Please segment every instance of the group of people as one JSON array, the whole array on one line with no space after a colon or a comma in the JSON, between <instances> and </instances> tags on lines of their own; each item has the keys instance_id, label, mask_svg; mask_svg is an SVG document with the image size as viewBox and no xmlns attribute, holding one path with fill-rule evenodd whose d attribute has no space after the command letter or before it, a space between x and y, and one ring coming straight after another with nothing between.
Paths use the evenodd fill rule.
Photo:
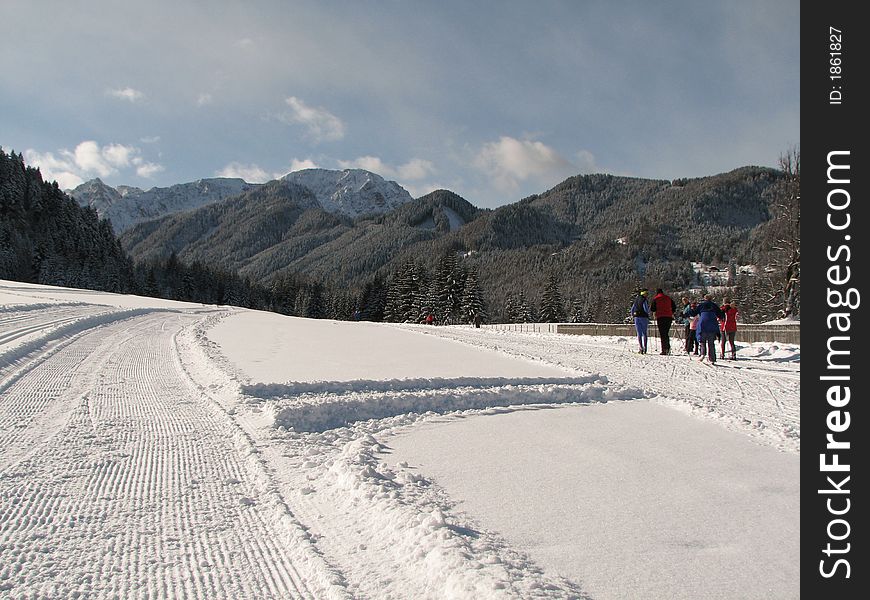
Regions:
<instances>
[{"instance_id":1,"label":"group of people","mask_svg":"<svg viewBox=\"0 0 870 600\"><path fill-rule=\"evenodd\" d=\"M683 306L679 316L685 325L685 353L700 356L702 361L706 360L715 365L717 354L717 342L721 342L721 359L725 358L726 342L730 343L730 359L736 359L736 350L735 339L737 327L737 307L726 297L721 307L715 303L709 293L699 302L691 301L686 297L681 298ZM647 289L640 289L631 305L631 315L634 320L640 353L646 355L648 348L648 330L650 319L655 318L661 341L661 355L671 354L670 337L670 330L677 313L677 306L672 298L658 288L650 302Z\"/></svg>"}]
</instances>

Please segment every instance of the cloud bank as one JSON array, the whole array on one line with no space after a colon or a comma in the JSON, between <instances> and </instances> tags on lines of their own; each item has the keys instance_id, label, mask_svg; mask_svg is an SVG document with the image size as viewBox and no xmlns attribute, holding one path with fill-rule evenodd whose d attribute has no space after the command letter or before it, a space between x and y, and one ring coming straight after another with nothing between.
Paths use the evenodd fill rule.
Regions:
<instances>
[{"instance_id":1,"label":"cloud bank","mask_svg":"<svg viewBox=\"0 0 870 600\"><path fill-rule=\"evenodd\" d=\"M379 157L368 155L349 161L338 160L339 166L343 169L359 168L367 170L389 179L396 179L400 181L414 181L424 179L435 172L434 166L431 161L418 158L413 158L401 165L395 166L386 163Z\"/></svg>"},{"instance_id":2,"label":"cloud bank","mask_svg":"<svg viewBox=\"0 0 870 600\"><path fill-rule=\"evenodd\" d=\"M56 154L52 152L43 153L33 149L27 149L24 154L29 164L39 167L44 179L48 181L56 180L62 189L71 189L91 178L96 177L106 178L120 173L126 170L133 170L139 177L148 178L165 169L162 165L146 161L137 147L114 143L102 146L97 141L87 140L78 144L74 150L62 149Z\"/></svg>"},{"instance_id":3,"label":"cloud bank","mask_svg":"<svg viewBox=\"0 0 870 600\"><path fill-rule=\"evenodd\" d=\"M519 140L509 136L503 136L497 141L485 143L473 160L474 166L489 177L496 188L504 192L516 192L522 183L529 181L540 184L551 185L583 170L588 172L594 168L594 157L587 151L583 151L578 154L582 167L566 159L554 149L539 141Z\"/></svg>"}]
</instances>

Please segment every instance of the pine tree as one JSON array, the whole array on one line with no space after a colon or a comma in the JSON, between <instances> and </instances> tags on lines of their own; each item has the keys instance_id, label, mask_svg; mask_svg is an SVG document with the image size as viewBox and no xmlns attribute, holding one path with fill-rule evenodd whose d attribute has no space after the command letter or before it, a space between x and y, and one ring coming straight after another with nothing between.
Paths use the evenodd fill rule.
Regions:
<instances>
[{"instance_id":1,"label":"pine tree","mask_svg":"<svg viewBox=\"0 0 870 600\"><path fill-rule=\"evenodd\" d=\"M586 317L587 313L585 303L579 299L572 300L570 305L571 307L570 311L569 322L574 323L580 323L587 322Z\"/></svg>"},{"instance_id":2,"label":"pine tree","mask_svg":"<svg viewBox=\"0 0 870 600\"><path fill-rule=\"evenodd\" d=\"M374 279L365 285L358 301L359 318L363 320L379 322L385 320L385 312L388 293L386 283L380 275L376 275Z\"/></svg>"},{"instance_id":3,"label":"pine tree","mask_svg":"<svg viewBox=\"0 0 870 600\"><path fill-rule=\"evenodd\" d=\"M551 274L545 287L541 304L540 317L540 321L551 323L564 321L565 317L562 299L558 289L558 280L555 274Z\"/></svg>"},{"instance_id":4,"label":"pine tree","mask_svg":"<svg viewBox=\"0 0 870 600\"><path fill-rule=\"evenodd\" d=\"M478 277L476 271L471 271L466 278L462 301L462 306L461 310L462 318L465 323L473 323L478 315L483 323L488 320L484 304L482 291L478 283Z\"/></svg>"},{"instance_id":5,"label":"pine tree","mask_svg":"<svg viewBox=\"0 0 870 600\"><path fill-rule=\"evenodd\" d=\"M517 296L514 323L528 323L533 322L533 311L527 300L523 291L520 291Z\"/></svg>"}]
</instances>

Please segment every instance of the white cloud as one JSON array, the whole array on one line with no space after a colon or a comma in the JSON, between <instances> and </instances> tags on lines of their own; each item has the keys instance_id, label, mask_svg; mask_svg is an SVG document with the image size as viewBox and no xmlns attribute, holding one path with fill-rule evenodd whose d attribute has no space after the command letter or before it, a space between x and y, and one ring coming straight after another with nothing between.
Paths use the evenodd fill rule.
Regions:
<instances>
[{"instance_id":1,"label":"white cloud","mask_svg":"<svg viewBox=\"0 0 870 600\"><path fill-rule=\"evenodd\" d=\"M310 158L302 159L292 158L288 171L280 172L276 172L270 173L256 164L246 164L233 161L215 173L217 177L240 178L249 183L264 183L272 180L281 178L288 173L311 168L318 168L318 165Z\"/></svg>"},{"instance_id":2,"label":"white cloud","mask_svg":"<svg viewBox=\"0 0 870 600\"><path fill-rule=\"evenodd\" d=\"M397 166L391 166L378 157L367 155L350 161L337 161L342 169L355 168L367 170L390 179L397 179L401 181L414 181L423 179L436 172L431 161L418 158L413 158L404 164Z\"/></svg>"},{"instance_id":3,"label":"white cloud","mask_svg":"<svg viewBox=\"0 0 870 600\"><path fill-rule=\"evenodd\" d=\"M216 172L216 176L220 177L235 178L240 178L249 183L264 183L274 178L262 168L255 164L248 165L236 162L231 162L222 169Z\"/></svg>"},{"instance_id":4,"label":"white cloud","mask_svg":"<svg viewBox=\"0 0 870 600\"><path fill-rule=\"evenodd\" d=\"M150 144L156 143L160 141L161 137L159 136L150 136L148 137L144 137L139 140L141 143Z\"/></svg>"},{"instance_id":5,"label":"white cloud","mask_svg":"<svg viewBox=\"0 0 870 600\"><path fill-rule=\"evenodd\" d=\"M144 161L138 148L114 143L103 146L92 140L87 140L78 144L74 150L62 149L56 155L50 152L42 153L29 148L24 153L28 163L39 167L45 180L56 180L64 190L77 186L85 180L95 177L105 178L119 174L124 169L135 168L136 175L147 178L164 169L161 165Z\"/></svg>"},{"instance_id":6,"label":"white cloud","mask_svg":"<svg viewBox=\"0 0 870 600\"><path fill-rule=\"evenodd\" d=\"M200 93L197 99L197 106L204 106L213 103L213 96L209 93Z\"/></svg>"},{"instance_id":7,"label":"white cloud","mask_svg":"<svg viewBox=\"0 0 870 600\"><path fill-rule=\"evenodd\" d=\"M290 171L291 172L307 169L311 169L318 168L318 166L313 160L309 159L304 159L302 160L294 158L291 162Z\"/></svg>"},{"instance_id":8,"label":"white cloud","mask_svg":"<svg viewBox=\"0 0 870 600\"><path fill-rule=\"evenodd\" d=\"M94 141L84 141L77 145L71 156L78 169L86 173L93 173L100 177L107 177L116 173L116 169L112 164L114 160L117 160L116 156L113 160L104 155L98 143ZM108 154L112 155L116 153L110 151ZM63 151L63 153L68 153L68 151Z\"/></svg>"},{"instance_id":9,"label":"white cloud","mask_svg":"<svg viewBox=\"0 0 870 600\"><path fill-rule=\"evenodd\" d=\"M146 178L151 178L155 174L164 170L163 166L155 163L147 162L143 162L138 164L136 168L136 172L139 177Z\"/></svg>"},{"instance_id":10,"label":"white cloud","mask_svg":"<svg viewBox=\"0 0 870 600\"><path fill-rule=\"evenodd\" d=\"M337 117L324 108L320 107L311 107L295 96L290 96L285 101L290 108L290 112L280 114L279 119L289 124L300 124L306 127L308 136L316 142L341 140L344 136L344 123Z\"/></svg>"},{"instance_id":11,"label":"white cloud","mask_svg":"<svg viewBox=\"0 0 870 600\"><path fill-rule=\"evenodd\" d=\"M74 163L67 159L68 157L61 158L57 157L51 152L43 153L38 152L32 149L28 149L24 151L25 162L29 165L39 167L44 176L47 171L71 171L75 169Z\"/></svg>"},{"instance_id":12,"label":"white cloud","mask_svg":"<svg viewBox=\"0 0 870 600\"><path fill-rule=\"evenodd\" d=\"M113 97L135 103L136 102L144 98L143 92L130 87L124 87L126 88L108 90L108 94Z\"/></svg>"},{"instance_id":13,"label":"white cloud","mask_svg":"<svg viewBox=\"0 0 870 600\"><path fill-rule=\"evenodd\" d=\"M33 166L38 167L45 181L56 181L61 189L71 189L78 186L84 181L81 176L76 173L75 163L67 158L59 158L50 152L46 153L40 153L32 149L28 149L23 152L27 164Z\"/></svg>"},{"instance_id":14,"label":"white cloud","mask_svg":"<svg viewBox=\"0 0 870 600\"><path fill-rule=\"evenodd\" d=\"M567 177L577 172L578 167L563 157L556 151L542 142L516 139L508 136L503 136L496 142L485 143L473 161L474 166L491 177L494 184L500 191L513 192L519 188L520 182L531 180L541 183L555 183L558 179ZM587 161L594 158L588 153Z\"/></svg>"},{"instance_id":15,"label":"white cloud","mask_svg":"<svg viewBox=\"0 0 870 600\"><path fill-rule=\"evenodd\" d=\"M417 158L414 158L405 164L397 167L397 175L399 179L406 180L419 180L431 175L434 171L434 165L429 161Z\"/></svg>"},{"instance_id":16,"label":"white cloud","mask_svg":"<svg viewBox=\"0 0 870 600\"><path fill-rule=\"evenodd\" d=\"M243 38L238 40L234 44L234 46L240 48L245 49L250 48L254 46L254 41L249 38Z\"/></svg>"},{"instance_id":17,"label":"white cloud","mask_svg":"<svg viewBox=\"0 0 870 600\"><path fill-rule=\"evenodd\" d=\"M105 159L108 164L118 168L129 166L133 158L139 151L135 148L130 146L126 146L118 144L112 144L103 147L100 153Z\"/></svg>"},{"instance_id":18,"label":"white cloud","mask_svg":"<svg viewBox=\"0 0 870 600\"><path fill-rule=\"evenodd\" d=\"M393 170L378 157L366 155L362 156L350 161L339 160L338 163L342 169L362 169L370 171L385 177L393 177Z\"/></svg>"},{"instance_id":19,"label":"white cloud","mask_svg":"<svg viewBox=\"0 0 870 600\"><path fill-rule=\"evenodd\" d=\"M438 183L425 183L417 185L403 183L402 187L406 189L413 198L419 198L433 191L440 189L449 189L449 186Z\"/></svg>"}]
</instances>

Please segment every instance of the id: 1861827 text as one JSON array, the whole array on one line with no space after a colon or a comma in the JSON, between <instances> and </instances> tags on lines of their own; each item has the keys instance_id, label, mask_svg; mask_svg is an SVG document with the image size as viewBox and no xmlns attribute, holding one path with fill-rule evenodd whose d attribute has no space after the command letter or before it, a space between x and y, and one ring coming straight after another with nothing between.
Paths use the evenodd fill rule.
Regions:
<instances>
[{"instance_id":1,"label":"id: 1861827 text","mask_svg":"<svg viewBox=\"0 0 870 600\"><path fill-rule=\"evenodd\" d=\"M836 105L842 104L843 98L843 34L842 30L829 26L829 75L831 82L831 87L829 91L829 104Z\"/></svg>"}]
</instances>

